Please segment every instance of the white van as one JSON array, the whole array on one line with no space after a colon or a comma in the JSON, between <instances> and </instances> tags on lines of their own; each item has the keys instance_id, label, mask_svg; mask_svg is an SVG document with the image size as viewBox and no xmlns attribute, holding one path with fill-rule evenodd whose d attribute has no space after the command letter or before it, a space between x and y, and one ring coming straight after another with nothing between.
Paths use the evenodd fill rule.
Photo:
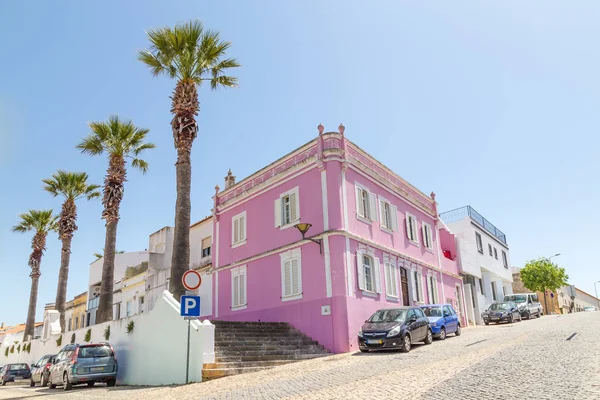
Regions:
<instances>
[{"instance_id":1,"label":"white van","mask_svg":"<svg viewBox=\"0 0 600 400\"><path fill-rule=\"evenodd\" d=\"M534 316L540 317L542 314L542 307L539 302L538 297L536 293L524 293L520 294L515 294L505 295L503 302L511 301L516 303L518 307L520 313L523 318L529 319Z\"/></svg>"}]
</instances>

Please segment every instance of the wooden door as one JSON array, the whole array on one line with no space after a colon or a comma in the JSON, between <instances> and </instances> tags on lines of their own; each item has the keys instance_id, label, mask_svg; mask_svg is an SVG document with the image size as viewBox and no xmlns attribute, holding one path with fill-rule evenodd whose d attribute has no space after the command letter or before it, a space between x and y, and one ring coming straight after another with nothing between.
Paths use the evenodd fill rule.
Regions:
<instances>
[{"instance_id":1,"label":"wooden door","mask_svg":"<svg viewBox=\"0 0 600 400\"><path fill-rule=\"evenodd\" d=\"M408 306L410 305L409 296L409 289L406 269L400 267L401 282L402 298L402 302L404 306Z\"/></svg>"}]
</instances>

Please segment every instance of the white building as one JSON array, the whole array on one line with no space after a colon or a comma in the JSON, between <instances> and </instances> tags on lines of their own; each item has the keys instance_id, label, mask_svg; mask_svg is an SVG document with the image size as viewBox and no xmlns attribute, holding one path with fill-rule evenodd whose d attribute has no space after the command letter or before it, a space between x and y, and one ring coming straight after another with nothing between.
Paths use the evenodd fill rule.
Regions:
<instances>
[{"instance_id":1,"label":"white building","mask_svg":"<svg viewBox=\"0 0 600 400\"><path fill-rule=\"evenodd\" d=\"M504 294L512 294L512 275L510 265L509 249L506 239L506 235L470 206L467 206L440 214L440 217L449 228L458 238L459 267L463 278L469 323L482 324L481 313L496 301L502 301Z\"/></svg>"},{"instance_id":2,"label":"white building","mask_svg":"<svg viewBox=\"0 0 600 400\"><path fill-rule=\"evenodd\" d=\"M116 293L113 296L113 318L116 319L117 311L121 309L122 298L119 294L120 287L128 269L139 268L146 262L146 267L149 260L149 255L148 251L141 251L139 252L131 252L115 254L114 278L113 286ZM88 286L88 304L87 308L85 326L95 325L96 321L96 314L99 302L103 262L105 258L101 257L90 264L90 268ZM123 314L120 310L118 314Z\"/></svg>"},{"instance_id":3,"label":"white building","mask_svg":"<svg viewBox=\"0 0 600 400\"><path fill-rule=\"evenodd\" d=\"M148 275L146 279L146 294L145 299L147 310L151 310L164 290L168 290L169 286L173 245L173 237L174 227L165 227L149 236L149 262ZM190 230L190 269L198 270L202 278L202 284L197 294L201 297L201 316L209 316L212 311L212 281L210 277L212 264L211 259L213 224L213 217L209 216L191 225Z\"/></svg>"},{"instance_id":4,"label":"white building","mask_svg":"<svg viewBox=\"0 0 600 400\"><path fill-rule=\"evenodd\" d=\"M558 298L557 300L560 308L563 313L576 312L581 312L587 307L592 307L596 310L600 310L600 300L597 298L573 286L575 290L575 298L571 300L571 291L569 285L558 289Z\"/></svg>"}]
</instances>

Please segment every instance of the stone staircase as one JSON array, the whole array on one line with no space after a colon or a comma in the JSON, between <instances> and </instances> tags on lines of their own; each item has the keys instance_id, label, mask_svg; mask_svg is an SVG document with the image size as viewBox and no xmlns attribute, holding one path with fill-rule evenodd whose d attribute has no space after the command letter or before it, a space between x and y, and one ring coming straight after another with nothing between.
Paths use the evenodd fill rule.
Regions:
<instances>
[{"instance_id":1,"label":"stone staircase","mask_svg":"<svg viewBox=\"0 0 600 400\"><path fill-rule=\"evenodd\" d=\"M251 372L272 368L276 366L328 355L331 354L312 339L285 323L263 322L247 322L211 321L215 326L215 363L203 365L203 380L213 379L236 374Z\"/></svg>"}]
</instances>

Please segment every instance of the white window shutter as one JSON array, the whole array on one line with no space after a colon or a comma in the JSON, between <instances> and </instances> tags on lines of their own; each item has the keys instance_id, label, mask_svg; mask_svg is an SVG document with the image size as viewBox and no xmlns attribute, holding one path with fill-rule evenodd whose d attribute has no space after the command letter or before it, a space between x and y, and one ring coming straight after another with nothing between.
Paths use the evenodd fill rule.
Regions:
<instances>
[{"instance_id":1,"label":"white window shutter","mask_svg":"<svg viewBox=\"0 0 600 400\"><path fill-rule=\"evenodd\" d=\"M301 286L298 259L292 259L290 263L291 265L291 294L297 295L301 293Z\"/></svg>"},{"instance_id":2,"label":"white window shutter","mask_svg":"<svg viewBox=\"0 0 600 400\"><path fill-rule=\"evenodd\" d=\"M361 290L365 290L364 274L363 259L363 255L360 251L356 253L357 267L357 276L358 288Z\"/></svg>"},{"instance_id":3,"label":"white window shutter","mask_svg":"<svg viewBox=\"0 0 600 400\"><path fill-rule=\"evenodd\" d=\"M384 210L384 201L380 200L379 201L379 217L382 225L383 225L385 221Z\"/></svg>"},{"instance_id":4,"label":"white window shutter","mask_svg":"<svg viewBox=\"0 0 600 400\"><path fill-rule=\"evenodd\" d=\"M291 261L286 261L284 265L284 283L285 281L284 292L285 296L290 296L292 293L292 282L293 278L292 274Z\"/></svg>"},{"instance_id":5,"label":"white window shutter","mask_svg":"<svg viewBox=\"0 0 600 400\"><path fill-rule=\"evenodd\" d=\"M417 301L418 300L417 289L417 284L415 279L415 275L414 271L410 270L409 272L411 276L411 282L413 298L413 301Z\"/></svg>"},{"instance_id":6,"label":"white window shutter","mask_svg":"<svg viewBox=\"0 0 600 400\"><path fill-rule=\"evenodd\" d=\"M394 292L396 296L399 296L398 288L399 286L399 282L398 278L399 272L399 268L397 265L393 265L392 267L394 271L394 277L393 284L395 285L394 288Z\"/></svg>"},{"instance_id":7,"label":"white window shutter","mask_svg":"<svg viewBox=\"0 0 600 400\"><path fill-rule=\"evenodd\" d=\"M373 273L375 280L375 292L377 293L381 293L381 274L380 263L378 258L374 257L374 275Z\"/></svg>"},{"instance_id":8,"label":"white window shutter","mask_svg":"<svg viewBox=\"0 0 600 400\"><path fill-rule=\"evenodd\" d=\"M282 208L281 199L279 198L275 200L274 205L274 218L275 222L274 223L276 228L280 227L282 224Z\"/></svg>"},{"instance_id":9,"label":"white window shutter","mask_svg":"<svg viewBox=\"0 0 600 400\"><path fill-rule=\"evenodd\" d=\"M245 241L246 239L246 220L245 216L241 216L239 220L239 232L240 230L239 237L240 241Z\"/></svg>"},{"instance_id":10,"label":"white window shutter","mask_svg":"<svg viewBox=\"0 0 600 400\"><path fill-rule=\"evenodd\" d=\"M423 279L421 273L420 275L419 273L418 278L420 282L421 295L420 297L421 301L423 301L423 297L424 289Z\"/></svg>"},{"instance_id":11,"label":"white window shutter","mask_svg":"<svg viewBox=\"0 0 600 400\"><path fill-rule=\"evenodd\" d=\"M239 290L240 292L239 285L239 276L237 273L233 273L232 278L232 307L235 307L239 305Z\"/></svg>"},{"instance_id":12,"label":"white window shutter","mask_svg":"<svg viewBox=\"0 0 600 400\"><path fill-rule=\"evenodd\" d=\"M281 265L281 282L282 294L282 298L286 296L287 295L286 290L286 278L287 262L282 262Z\"/></svg>"},{"instance_id":13,"label":"white window shutter","mask_svg":"<svg viewBox=\"0 0 600 400\"><path fill-rule=\"evenodd\" d=\"M385 264L384 262L385 279L386 289L386 295L392 295L391 278L390 264L386 262Z\"/></svg>"},{"instance_id":14,"label":"white window shutter","mask_svg":"<svg viewBox=\"0 0 600 400\"><path fill-rule=\"evenodd\" d=\"M232 240L232 244L239 242L239 219L237 218L233 220L233 227Z\"/></svg>"},{"instance_id":15,"label":"white window shutter","mask_svg":"<svg viewBox=\"0 0 600 400\"><path fill-rule=\"evenodd\" d=\"M301 218L300 217L299 202L298 194L299 193L295 192L291 194L290 195L290 206L291 222L296 221Z\"/></svg>"},{"instance_id":16,"label":"white window shutter","mask_svg":"<svg viewBox=\"0 0 600 400\"><path fill-rule=\"evenodd\" d=\"M427 246L426 233L426 225L422 224L422 231L423 243L426 247Z\"/></svg>"},{"instance_id":17,"label":"white window shutter","mask_svg":"<svg viewBox=\"0 0 600 400\"><path fill-rule=\"evenodd\" d=\"M393 231L398 231L398 214L397 207L392 205L390 205L391 222Z\"/></svg>"},{"instance_id":18,"label":"white window shutter","mask_svg":"<svg viewBox=\"0 0 600 400\"><path fill-rule=\"evenodd\" d=\"M369 192L368 197L369 195L369 209L370 207L369 214L369 219L372 221L376 221L378 220L377 215L377 200L375 194Z\"/></svg>"},{"instance_id":19,"label":"white window shutter","mask_svg":"<svg viewBox=\"0 0 600 400\"><path fill-rule=\"evenodd\" d=\"M362 189L358 187L356 187L356 211L357 215L365 216L363 215L365 215L362 205L363 207L362 196Z\"/></svg>"}]
</instances>

